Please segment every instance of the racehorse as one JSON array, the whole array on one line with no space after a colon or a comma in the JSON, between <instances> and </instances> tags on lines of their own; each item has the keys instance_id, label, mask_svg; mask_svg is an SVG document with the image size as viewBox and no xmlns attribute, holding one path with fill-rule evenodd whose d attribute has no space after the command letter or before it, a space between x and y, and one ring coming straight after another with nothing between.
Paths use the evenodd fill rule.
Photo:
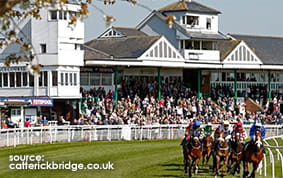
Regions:
<instances>
[{"instance_id":1,"label":"racehorse","mask_svg":"<svg viewBox=\"0 0 283 178\"><path fill-rule=\"evenodd\" d=\"M244 167L243 176L244 178L248 176L249 174L249 163L251 163L253 164L253 168L252 172L249 177L251 178L255 178L255 172L264 155L263 145L261 132L259 131L257 131L255 135L255 140L253 141L251 141L245 144L244 148L243 159L242 157L243 163L243 169Z\"/></svg>"},{"instance_id":2,"label":"racehorse","mask_svg":"<svg viewBox=\"0 0 283 178\"><path fill-rule=\"evenodd\" d=\"M189 166L189 177L192 177L192 169L194 166L195 174L199 173L198 172L198 163L202 156L202 145L198 137L193 137L195 138L192 138L189 145L187 147L184 143L183 147L184 163L184 170L186 175L187 173L187 166Z\"/></svg>"},{"instance_id":3,"label":"racehorse","mask_svg":"<svg viewBox=\"0 0 283 178\"><path fill-rule=\"evenodd\" d=\"M235 137L235 141L231 143L231 150L229 160L230 173L233 175L234 175L236 171L239 175L240 171L240 165L242 158L243 150L244 146L243 145L240 141L241 137L241 133L237 132Z\"/></svg>"},{"instance_id":4,"label":"racehorse","mask_svg":"<svg viewBox=\"0 0 283 178\"><path fill-rule=\"evenodd\" d=\"M215 147L215 152L213 158L213 162L215 173L215 175L218 175L218 170L220 169L220 165L221 161L223 161L222 172L221 171L221 176L224 176L224 172L225 172L227 166L230 153L229 150L229 145L227 140L225 139L224 132L222 132L221 131L220 136L217 140Z\"/></svg>"},{"instance_id":5,"label":"racehorse","mask_svg":"<svg viewBox=\"0 0 283 178\"><path fill-rule=\"evenodd\" d=\"M204 162L206 158L206 164L207 166L210 157L212 153L212 148L213 144L212 146L213 139L210 134L208 134L204 137L203 142L203 150L202 157L203 155L202 165L204 165Z\"/></svg>"}]
</instances>

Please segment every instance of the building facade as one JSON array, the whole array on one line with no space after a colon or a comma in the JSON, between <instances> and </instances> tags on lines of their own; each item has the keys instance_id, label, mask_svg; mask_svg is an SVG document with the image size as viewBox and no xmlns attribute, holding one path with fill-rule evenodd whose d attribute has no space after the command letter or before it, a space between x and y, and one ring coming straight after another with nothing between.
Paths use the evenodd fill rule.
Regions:
<instances>
[{"instance_id":1,"label":"building facade","mask_svg":"<svg viewBox=\"0 0 283 178\"><path fill-rule=\"evenodd\" d=\"M84 23L79 20L74 27L68 24L71 16L79 16L80 5L75 4L68 4L63 7L59 6L51 7L47 9L43 8L40 12L41 18L40 20L28 17L19 22L19 27L23 30L17 32L19 37L23 37L26 40L30 41L33 46L32 52L35 57L33 64L39 64L41 67L39 76L33 75L29 72L28 68L29 62L22 62L18 64L12 64L8 67L4 66L5 56L10 53L21 54L20 46L15 45L7 46L0 51L2 60L0 71L0 91L1 101L5 102L12 101L18 101L14 104L10 102L8 105L9 109L4 109L15 123L20 118L31 118L36 121L37 116L41 114L52 120L56 119L60 114L70 118L76 112L78 101L80 97L80 66L83 66L83 57L84 53L80 46L84 43ZM5 112L1 114L5 117Z\"/></svg>"}]
</instances>

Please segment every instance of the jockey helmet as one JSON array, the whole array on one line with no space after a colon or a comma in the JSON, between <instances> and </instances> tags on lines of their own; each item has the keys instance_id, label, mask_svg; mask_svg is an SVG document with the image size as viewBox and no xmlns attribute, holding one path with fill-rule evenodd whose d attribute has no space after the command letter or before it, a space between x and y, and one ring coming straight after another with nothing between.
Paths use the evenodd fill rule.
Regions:
<instances>
[{"instance_id":1,"label":"jockey helmet","mask_svg":"<svg viewBox=\"0 0 283 178\"><path fill-rule=\"evenodd\" d=\"M225 121L224 120L223 125L229 125L229 121Z\"/></svg>"},{"instance_id":2,"label":"jockey helmet","mask_svg":"<svg viewBox=\"0 0 283 178\"><path fill-rule=\"evenodd\" d=\"M263 125L259 122L256 122L255 126L257 127L261 127Z\"/></svg>"},{"instance_id":3,"label":"jockey helmet","mask_svg":"<svg viewBox=\"0 0 283 178\"><path fill-rule=\"evenodd\" d=\"M200 121L196 121L195 124L196 128L197 127L201 125L201 122Z\"/></svg>"},{"instance_id":4,"label":"jockey helmet","mask_svg":"<svg viewBox=\"0 0 283 178\"><path fill-rule=\"evenodd\" d=\"M191 122L190 121L189 126L192 126L194 124Z\"/></svg>"}]
</instances>

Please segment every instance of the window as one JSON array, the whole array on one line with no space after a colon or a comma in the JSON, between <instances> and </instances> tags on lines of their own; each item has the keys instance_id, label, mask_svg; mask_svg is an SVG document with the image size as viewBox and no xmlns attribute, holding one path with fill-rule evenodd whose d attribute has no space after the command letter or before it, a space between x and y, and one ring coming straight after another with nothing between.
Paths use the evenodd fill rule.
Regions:
<instances>
[{"instance_id":1,"label":"window","mask_svg":"<svg viewBox=\"0 0 283 178\"><path fill-rule=\"evenodd\" d=\"M185 49L193 49L193 42L191 41L185 40Z\"/></svg>"},{"instance_id":2,"label":"window","mask_svg":"<svg viewBox=\"0 0 283 178\"><path fill-rule=\"evenodd\" d=\"M42 80L43 82L43 72L40 72L40 76L38 76L39 82L39 83L40 88L43 84Z\"/></svg>"},{"instance_id":3,"label":"window","mask_svg":"<svg viewBox=\"0 0 283 178\"><path fill-rule=\"evenodd\" d=\"M46 53L47 51L47 49L46 44L40 44L40 53Z\"/></svg>"},{"instance_id":4,"label":"window","mask_svg":"<svg viewBox=\"0 0 283 178\"><path fill-rule=\"evenodd\" d=\"M199 25L199 17L197 16L182 16L182 23L185 25L191 25L192 26Z\"/></svg>"},{"instance_id":5,"label":"window","mask_svg":"<svg viewBox=\"0 0 283 178\"><path fill-rule=\"evenodd\" d=\"M59 19L62 20L67 20L67 12L65 11L59 11Z\"/></svg>"},{"instance_id":6,"label":"window","mask_svg":"<svg viewBox=\"0 0 283 178\"><path fill-rule=\"evenodd\" d=\"M43 80L44 82L44 86L47 86L48 81L47 83L48 79L48 72L46 71L43 72L44 76L43 74L44 78Z\"/></svg>"},{"instance_id":7,"label":"window","mask_svg":"<svg viewBox=\"0 0 283 178\"><path fill-rule=\"evenodd\" d=\"M58 72L56 71L52 71L52 86L57 86L58 84Z\"/></svg>"},{"instance_id":8,"label":"window","mask_svg":"<svg viewBox=\"0 0 283 178\"><path fill-rule=\"evenodd\" d=\"M21 72L16 72L16 87L21 87L22 77Z\"/></svg>"},{"instance_id":9,"label":"window","mask_svg":"<svg viewBox=\"0 0 283 178\"><path fill-rule=\"evenodd\" d=\"M69 76L70 80L70 85L73 85L73 73L68 74L71 76Z\"/></svg>"},{"instance_id":10,"label":"window","mask_svg":"<svg viewBox=\"0 0 283 178\"><path fill-rule=\"evenodd\" d=\"M205 50L213 50L213 42L211 41L202 41L202 49Z\"/></svg>"},{"instance_id":11,"label":"window","mask_svg":"<svg viewBox=\"0 0 283 178\"><path fill-rule=\"evenodd\" d=\"M28 86L28 74L29 73L25 72L23 74L23 86Z\"/></svg>"},{"instance_id":12,"label":"window","mask_svg":"<svg viewBox=\"0 0 283 178\"><path fill-rule=\"evenodd\" d=\"M208 30L211 30L211 18L207 18L207 22L206 27Z\"/></svg>"},{"instance_id":13,"label":"window","mask_svg":"<svg viewBox=\"0 0 283 178\"><path fill-rule=\"evenodd\" d=\"M57 20L57 11L50 11L50 20Z\"/></svg>"},{"instance_id":14,"label":"window","mask_svg":"<svg viewBox=\"0 0 283 178\"><path fill-rule=\"evenodd\" d=\"M110 73L102 73L102 85L112 85L112 74Z\"/></svg>"},{"instance_id":15,"label":"window","mask_svg":"<svg viewBox=\"0 0 283 178\"><path fill-rule=\"evenodd\" d=\"M199 50L200 48L200 41L194 41L194 49L195 49Z\"/></svg>"},{"instance_id":16,"label":"window","mask_svg":"<svg viewBox=\"0 0 283 178\"><path fill-rule=\"evenodd\" d=\"M50 20L57 20L57 11L50 11Z\"/></svg>"},{"instance_id":17,"label":"window","mask_svg":"<svg viewBox=\"0 0 283 178\"><path fill-rule=\"evenodd\" d=\"M4 87L8 87L8 73L3 73L3 85Z\"/></svg>"},{"instance_id":18,"label":"window","mask_svg":"<svg viewBox=\"0 0 283 178\"><path fill-rule=\"evenodd\" d=\"M61 73L61 79L60 82L61 80L61 85L64 85L64 73Z\"/></svg>"},{"instance_id":19,"label":"window","mask_svg":"<svg viewBox=\"0 0 283 178\"><path fill-rule=\"evenodd\" d=\"M74 84L76 87L77 83L77 73L74 73Z\"/></svg>"},{"instance_id":20,"label":"window","mask_svg":"<svg viewBox=\"0 0 283 178\"><path fill-rule=\"evenodd\" d=\"M100 73L90 73L90 85L100 85Z\"/></svg>"},{"instance_id":21,"label":"window","mask_svg":"<svg viewBox=\"0 0 283 178\"><path fill-rule=\"evenodd\" d=\"M89 79L88 76L89 73L81 73L80 76L80 81L81 85L89 85L88 80Z\"/></svg>"},{"instance_id":22,"label":"window","mask_svg":"<svg viewBox=\"0 0 283 178\"><path fill-rule=\"evenodd\" d=\"M34 86L34 76L30 74L29 75L29 86Z\"/></svg>"},{"instance_id":23,"label":"window","mask_svg":"<svg viewBox=\"0 0 283 178\"><path fill-rule=\"evenodd\" d=\"M11 72L9 73L10 77L10 87L15 87L15 73L13 72Z\"/></svg>"},{"instance_id":24,"label":"window","mask_svg":"<svg viewBox=\"0 0 283 178\"><path fill-rule=\"evenodd\" d=\"M65 73L65 85L68 85L68 73Z\"/></svg>"}]
</instances>

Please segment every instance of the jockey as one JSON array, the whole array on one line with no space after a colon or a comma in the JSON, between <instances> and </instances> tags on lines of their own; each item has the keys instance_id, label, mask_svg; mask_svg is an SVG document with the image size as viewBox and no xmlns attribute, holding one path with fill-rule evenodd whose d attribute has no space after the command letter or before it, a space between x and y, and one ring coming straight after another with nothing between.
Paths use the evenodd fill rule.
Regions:
<instances>
[{"instance_id":1,"label":"jockey","mask_svg":"<svg viewBox=\"0 0 283 178\"><path fill-rule=\"evenodd\" d=\"M193 123L192 128L191 137L193 138L194 137L198 137L202 136L202 130L200 126L201 126L201 122L197 120Z\"/></svg>"},{"instance_id":2,"label":"jockey","mask_svg":"<svg viewBox=\"0 0 283 178\"><path fill-rule=\"evenodd\" d=\"M231 134L231 140L234 142L236 142L236 136L238 132L240 135L240 140L239 140L243 145L244 143L244 141L246 137L246 133L244 128L243 127L242 121L241 123L240 121L234 125L234 128Z\"/></svg>"},{"instance_id":3,"label":"jockey","mask_svg":"<svg viewBox=\"0 0 283 178\"><path fill-rule=\"evenodd\" d=\"M262 136L263 141L265 137L265 129L263 125L259 122L256 122L251 126L250 131L250 139L253 141L255 141L255 136L257 131L260 131Z\"/></svg>"},{"instance_id":4,"label":"jockey","mask_svg":"<svg viewBox=\"0 0 283 178\"><path fill-rule=\"evenodd\" d=\"M244 151L247 151L250 143L255 141L256 138L255 137L257 131L259 131L261 133L262 139L263 141L265 137L265 129L263 125L262 125L260 121L257 122L257 121L251 126L250 131L250 133L249 133L251 141L250 139L249 143L248 141L244 149ZM263 151L265 154L265 150L263 146Z\"/></svg>"},{"instance_id":5,"label":"jockey","mask_svg":"<svg viewBox=\"0 0 283 178\"><path fill-rule=\"evenodd\" d=\"M204 135L210 134L211 136L213 134L213 130L212 125L210 122L203 128Z\"/></svg>"},{"instance_id":6,"label":"jockey","mask_svg":"<svg viewBox=\"0 0 283 178\"><path fill-rule=\"evenodd\" d=\"M191 137L189 141L189 146L191 146L192 138L193 140L195 136L196 137L199 138L200 142L203 138L203 135L201 127L201 122L197 120L195 121L194 122L191 129L192 129L191 132L190 137Z\"/></svg>"},{"instance_id":7,"label":"jockey","mask_svg":"<svg viewBox=\"0 0 283 178\"><path fill-rule=\"evenodd\" d=\"M229 124L229 121L225 120L226 121L223 121L222 125L219 125L216 129L214 135L214 139L215 141L213 146L213 150L215 150L215 148L218 143L217 139L220 137L220 133L223 132L224 132L224 136L227 141L228 139L229 145L230 148L230 141L232 130L232 129Z\"/></svg>"},{"instance_id":8,"label":"jockey","mask_svg":"<svg viewBox=\"0 0 283 178\"><path fill-rule=\"evenodd\" d=\"M227 120L223 121L222 125L218 126L215 132L215 137L218 138L220 137L218 136L221 132L225 132L224 133L225 138L227 138L231 137L232 129L229 124L229 121L225 121Z\"/></svg>"},{"instance_id":9,"label":"jockey","mask_svg":"<svg viewBox=\"0 0 283 178\"><path fill-rule=\"evenodd\" d=\"M191 136L190 136L192 128L193 123L191 121L187 127L186 126L185 132L185 136L180 145L182 145L188 141L189 139L190 141Z\"/></svg>"}]
</instances>

